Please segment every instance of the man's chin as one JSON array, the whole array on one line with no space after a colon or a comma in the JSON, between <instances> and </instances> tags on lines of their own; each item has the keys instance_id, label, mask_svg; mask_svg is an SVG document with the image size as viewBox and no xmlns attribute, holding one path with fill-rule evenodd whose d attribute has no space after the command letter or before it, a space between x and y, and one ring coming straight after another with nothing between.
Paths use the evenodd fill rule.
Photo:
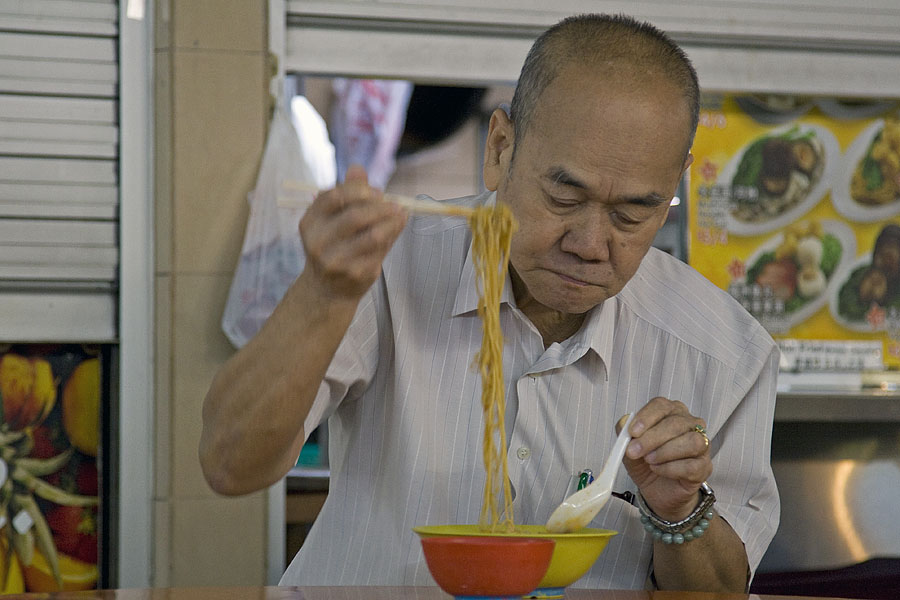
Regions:
<instances>
[{"instance_id":1,"label":"man's chin","mask_svg":"<svg viewBox=\"0 0 900 600\"><path fill-rule=\"evenodd\" d=\"M574 294L562 293L547 297L547 302L542 303L553 310L563 313L577 315L586 313L598 306L611 295L595 288L588 294Z\"/></svg>"},{"instance_id":2,"label":"man's chin","mask_svg":"<svg viewBox=\"0 0 900 600\"><path fill-rule=\"evenodd\" d=\"M514 276L514 291L518 303L522 306L535 302L548 309L565 314L580 315L588 312L619 291L610 286L589 283L567 277L552 271L541 271L538 277L534 277L528 282L519 279L520 286L515 286L516 280Z\"/></svg>"}]
</instances>

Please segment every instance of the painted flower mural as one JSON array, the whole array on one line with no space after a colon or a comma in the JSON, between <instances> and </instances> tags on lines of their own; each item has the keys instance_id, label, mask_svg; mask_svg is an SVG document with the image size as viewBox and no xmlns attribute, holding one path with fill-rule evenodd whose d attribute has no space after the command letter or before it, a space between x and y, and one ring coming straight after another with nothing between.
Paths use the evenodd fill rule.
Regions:
<instances>
[{"instance_id":1,"label":"painted flower mural","mask_svg":"<svg viewBox=\"0 0 900 600\"><path fill-rule=\"evenodd\" d=\"M100 500L97 463L100 434L100 358L91 349L70 345L19 345L0 348L0 405L3 411L0 423L0 582L0 591L5 593L92 589L96 587L98 576L98 519Z\"/></svg>"}]
</instances>

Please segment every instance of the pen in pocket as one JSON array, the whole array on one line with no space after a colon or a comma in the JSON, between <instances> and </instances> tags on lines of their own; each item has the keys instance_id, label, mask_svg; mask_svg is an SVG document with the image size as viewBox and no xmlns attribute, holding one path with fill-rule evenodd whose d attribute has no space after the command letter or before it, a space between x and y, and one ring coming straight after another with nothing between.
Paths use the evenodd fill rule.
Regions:
<instances>
[{"instance_id":1,"label":"pen in pocket","mask_svg":"<svg viewBox=\"0 0 900 600\"><path fill-rule=\"evenodd\" d=\"M583 469L579 475L576 491L580 490L584 488L588 485L594 480L591 469Z\"/></svg>"},{"instance_id":2,"label":"pen in pocket","mask_svg":"<svg viewBox=\"0 0 900 600\"><path fill-rule=\"evenodd\" d=\"M591 469L584 469L573 474L570 478L567 489L562 499L564 500L576 492L582 489L591 483L594 479Z\"/></svg>"}]
</instances>

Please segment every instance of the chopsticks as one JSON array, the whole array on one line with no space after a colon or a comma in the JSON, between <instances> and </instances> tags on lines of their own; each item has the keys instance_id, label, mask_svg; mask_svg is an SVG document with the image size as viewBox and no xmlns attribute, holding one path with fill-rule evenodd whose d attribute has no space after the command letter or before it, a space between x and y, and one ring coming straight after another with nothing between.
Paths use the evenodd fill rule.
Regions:
<instances>
[{"instance_id":1,"label":"chopsticks","mask_svg":"<svg viewBox=\"0 0 900 600\"><path fill-rule=\"evenodd\" d=\"M469 217L474 213L473 209L467 207L425 199L416 198L388 193L384 193L383 200L397 204L412 212L435 215ZM302 192L316 194L320 191L316 186L305 182L287 179L282 182L282 190L289 192ZM278 195L277 200L277 206L284 208L301 208L309 205L310 201L306 198L289 195Z\"/></svg>"}]
</instances>

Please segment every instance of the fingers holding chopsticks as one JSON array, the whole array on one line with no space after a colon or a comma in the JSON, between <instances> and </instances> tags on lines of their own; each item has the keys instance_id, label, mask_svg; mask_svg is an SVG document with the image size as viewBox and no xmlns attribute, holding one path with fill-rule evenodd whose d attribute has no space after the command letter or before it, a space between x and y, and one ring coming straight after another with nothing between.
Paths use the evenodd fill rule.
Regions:
<instances>
[{"instance_id":1,"label":"fingers holding chopsticks","mask_svg":"<svg viewBox=\"0 0 900 600\"><path fill-rule=\"evenodd\" d=\"M382 202L382 192L368 185L366 174L361 167L353 166L348 169L344 183L331 190L320 193L301 219L300 232L306 254L307 269L324 292L330 295L353 298L361 297L379 276L383 259L405 226L407 219L406 211L394 203Z\"/></svg>"},{"instance_id":2,"label":"fingers holding chopsticks","mask_svg":"<svg viewBox=\"0 0 900 600\"><path fill-rule=\"evenodd\" d=\"M323 210L330 213L335 213L343 211L351 205L357 203L365 203L378 202L382 200L383 193L376 188L369 186L365 170L358 165L352 165L347 170L344 182L329 190L316 191L314 203Z\"/></svg>"}]
</instances>

